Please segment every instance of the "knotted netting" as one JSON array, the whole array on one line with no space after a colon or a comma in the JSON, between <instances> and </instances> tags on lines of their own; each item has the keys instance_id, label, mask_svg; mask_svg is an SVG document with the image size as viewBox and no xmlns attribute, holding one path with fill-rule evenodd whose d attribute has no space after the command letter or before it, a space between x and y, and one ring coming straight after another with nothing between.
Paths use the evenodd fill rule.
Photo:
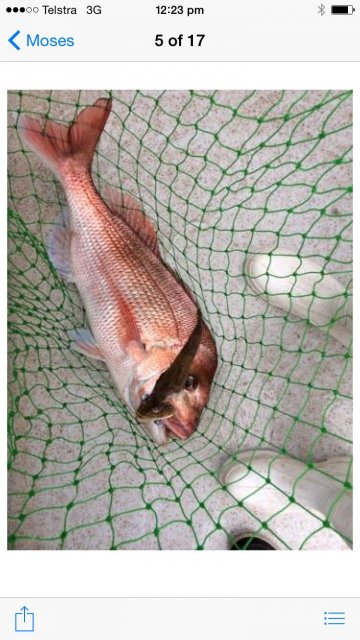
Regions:
<instances>
[{"instance_id":1,"label":"knotted netting","mask_svg":"<svg viewBox=\"0 0 360 640\"><path fill-rule=\"evenodd\" d=\"M314 512L305 500L296 499L295 482L282 508L256 504L250 498L238 500L218 479L221 465L244 450L271 450L275 459L285 455L303 463L303 469L316 469L318 463L332 457L351 455L351 351L329 334L291 313L284 312L250 288L243 271L248 257L265 253L313 258L343 285L348 296L351 292L352 142L352 94L348 91L114 91L112 112L98 146L92 167L95 184L101 193L107 183L136 197L156 226L162 255L194 292L218 346L219 364L208 404L197 431L187 441L173 440L161 448L151 441L120 401L105 365L71 350L67 331L84 325L84 310L75 285L65 283L49 261L45 247L48 233L65 200L61 187L49 170L20 141L17 126L20 113L69 123L80 110L108 92L82 91L13 91L9 93L8 195L9 269L9 549L227 549L242 533L270 534L280 549L347 548L351 540L339 536L331 518ZM349 473L340 479L325 476L349 492Z\"/></svg>"}]
</instances>

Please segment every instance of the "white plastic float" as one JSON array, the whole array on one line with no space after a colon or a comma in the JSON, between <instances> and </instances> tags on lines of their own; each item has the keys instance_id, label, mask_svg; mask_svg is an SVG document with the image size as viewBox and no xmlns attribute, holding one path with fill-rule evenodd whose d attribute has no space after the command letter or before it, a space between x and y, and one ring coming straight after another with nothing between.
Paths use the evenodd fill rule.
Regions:
<instances>
[{"instance_id":1,"label":"white plastic float","mask_svg":"<svg viewBox=\"0 0 360 640\"><path fill-rule=\"evenodd\" d=\"M352 298L345 289L334 276L324 272L320 264L309 258L300 258L296 256L285 256L270 254L258 254L248 259L245 263L244 269L249 286L271 304L308 321L312 324L335 338L348 348L351 342L352 334Z\"/></svg>"},{"instance_id":2,"label":"white plastic float","mask_svg":"<svg viewBox=\"0 0 360 640\"><path fill-rule=\"evenodd\" d=\"M351 456L338 456L316 464L312 467L301 461L286 455L263 449L243 451L236 455L236 461L230 460L222 468L219 475L220 481L237 500L242 502L244 507L257 514L262 521L269 521L269 534L259 536L276 546L276 538L270 532L274 529L270 520L280 514L282 520L290 514L293 521L304 513L314 517L314 532L323 528L326 521L336 533L343 537L347 545L351 547L352 535L352 470ZM274 525L280 540L285 538L280 524L280 529ZM239 536L250 535L248 531L244 532L239 531ZM252 535L258 536L255 530Z\"/></svg>"}]
</instances>

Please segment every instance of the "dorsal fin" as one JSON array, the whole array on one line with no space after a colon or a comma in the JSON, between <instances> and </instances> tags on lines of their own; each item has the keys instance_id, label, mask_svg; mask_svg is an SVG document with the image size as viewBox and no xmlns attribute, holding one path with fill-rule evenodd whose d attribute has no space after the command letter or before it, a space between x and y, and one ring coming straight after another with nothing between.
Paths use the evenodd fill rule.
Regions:
<instances>
[{"instance_id":1,"label":"dorsal fin","mask_svg":"<svg viewBox=\"0 0 360 640\"><path fill-rule=\"evenodd\" d=\"M158 245L155 227L142 210L140 205L133 197L107 185L104 189L104 196L110 209L115 215L120 216L126 223L153 252L159 258L161 258Z\"/></svg>"},{"instance_id":2,"label":"dorsal fin","mask_svg":"<svg viewBox=\"0 0 360 640\"><path fill-rule=\"evenodd\" d=\"M136 199L109 185L104 186L104 197L110 210L114 215L119 216L126 222L138 236L153 252L163 263L166 268L172 275L193 302L196 307L197 303L194 295L187 285L183 282L177 271L164 262L161 256L159 249L155 227L142 210L140 205Z\"/></svg>"}]
</instances>

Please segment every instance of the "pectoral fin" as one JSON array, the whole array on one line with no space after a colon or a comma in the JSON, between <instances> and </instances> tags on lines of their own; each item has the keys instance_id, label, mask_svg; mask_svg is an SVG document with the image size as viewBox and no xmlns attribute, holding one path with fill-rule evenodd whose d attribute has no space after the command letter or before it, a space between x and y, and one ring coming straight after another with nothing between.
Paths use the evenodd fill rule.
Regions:
<instances>
[{"instance_id":1,"label":"pectoral fin","mask_svg":"<svg viewBox=\"0 0 360 640\"><path fill-rule=\"evenodd\" d=\"M79 352L88 357L103 361L105 360L97 344L93 335L89 329L84 327L74 330L68 331L68 335L72 342L71 348Z\"/></svg>"},{"instance_id":2,"label":"pectoral fin","mask_svg":"<svg viewBox=\"0 0 360 640\"><path fill-rule=\"evenodd\" d=\"M66 209L62 209L55 222L49 234L47 241L47 249L50 260L62 278L63 278L69 282L74 282L73 276L71 271L70 250L70 231L68 223L68 213Z\"/></svg>"}]
</instances>

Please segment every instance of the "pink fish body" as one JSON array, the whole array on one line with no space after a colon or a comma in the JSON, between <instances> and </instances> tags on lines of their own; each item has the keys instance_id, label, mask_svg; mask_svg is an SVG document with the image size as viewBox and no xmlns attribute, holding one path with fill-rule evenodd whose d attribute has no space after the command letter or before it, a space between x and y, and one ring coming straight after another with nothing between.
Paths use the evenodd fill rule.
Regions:
<instances>
[{"instance_id":1,"label":"pink fish body","mask_svg":"<svg viewBox=\"0 0 360 640\"><path fill-rule=\"evenodd\" d=\"M169 370L173 362L180 360L199 317L197 306L192 296L161 259L154 228L134 199L119 192L111 193L109 205L105 204L92 182L91 163L96 146L111 109L111 100L99 99L94 105L83 110L71 126L55 124L48 119L43 127L38 121L23 116L20 123L21 137L54 172L62 183L69 206L69 213L61 215L49 238L48 247L51 260L65 280L76 283L85 308L89 326L70 332L74 348L91 357L105 361L122 399L135 415L143 400L151 395L160 376ZM205 323L201 322L198 346L183 384L180 376L175 390L171 388L171 381L165 400L140 422L158 445L166 443L169 433L183 439L190 436L198 424L201 412L207 401L217 362L215 343Z\"/></svg>"}]
</instances>

